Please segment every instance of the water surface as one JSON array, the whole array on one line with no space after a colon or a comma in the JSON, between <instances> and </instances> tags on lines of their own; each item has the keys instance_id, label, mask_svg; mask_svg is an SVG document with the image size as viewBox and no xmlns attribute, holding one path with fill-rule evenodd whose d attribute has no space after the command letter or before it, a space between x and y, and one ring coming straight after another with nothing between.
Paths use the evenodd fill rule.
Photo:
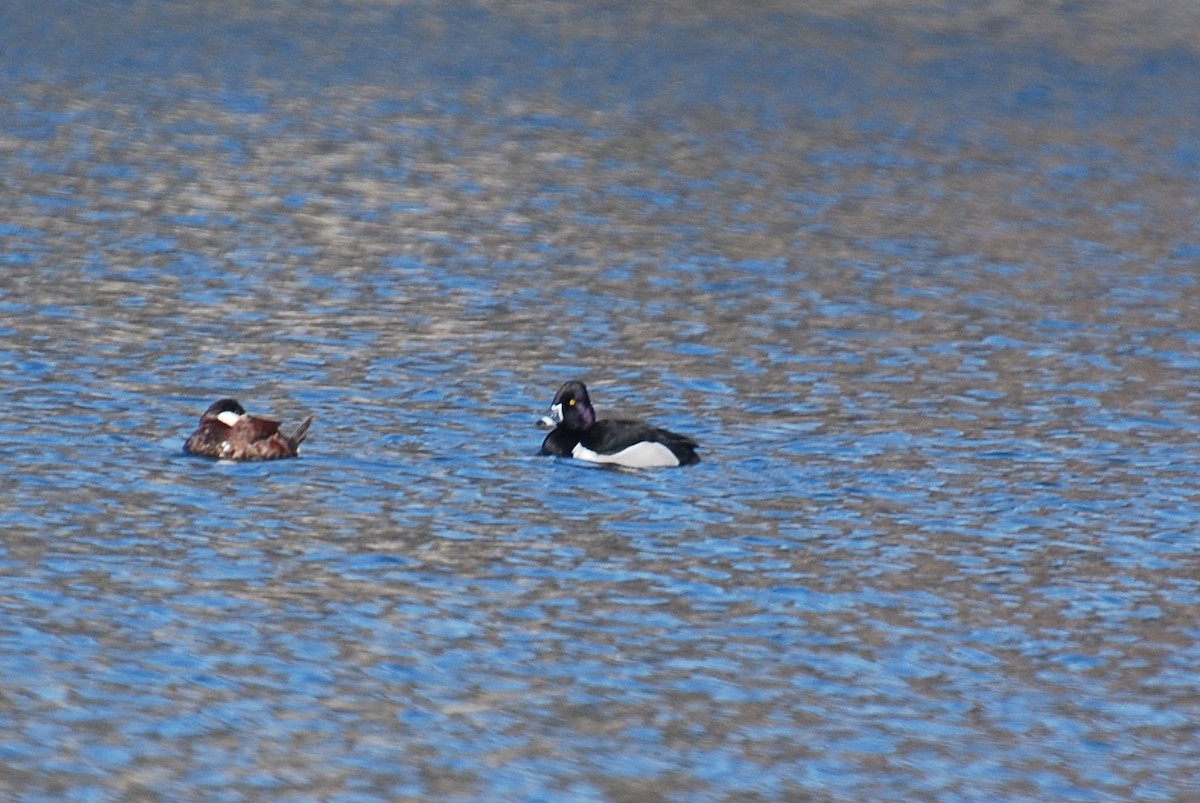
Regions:
<instances>
[{"instance_id":1,"label":"water surface","mask_svg":"<svg viewBox=\"0 0 1200 803\"><path fill-rule=\"evenodd\" d=\"M17 801L163 798L330 800L1185 799L1200 792L1196 445L1200 63L1185 7L1138 19L1110 2L1013 18L999 4L957 14L915 2L832 15L785 4L691 9L630 4L307 3L34 5L1 11L0 152L0 459L0 790ZM536 420L563 379L584 378L601 413L646 417L701 440L703 463L678 471L622 472L539 458ZM288 422L317 417L301 460L242 466L185 458L179 448L205 406L226 394Z\"/></svg>"}]
</instances>

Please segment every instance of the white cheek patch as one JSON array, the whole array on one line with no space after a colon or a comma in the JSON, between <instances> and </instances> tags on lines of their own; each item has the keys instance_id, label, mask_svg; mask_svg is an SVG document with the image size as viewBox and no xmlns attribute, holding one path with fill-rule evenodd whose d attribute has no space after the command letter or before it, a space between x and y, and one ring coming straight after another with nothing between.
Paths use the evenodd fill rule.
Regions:
<instances>
[{"instance_id":1,"label":"white cheek patch","mask_svg":"<svg viewBox=\"0 0 1200 803\"><path fill-rule=\"evenodd\" d=\"M224 411L218 414L217 419L228 426L232 427L237 424L241 417L240 415L231 411Z\"/></svg>"},{"instance_id":2,"label":"white cheek patch","mask_svg":"<svg viewBox=\"0 0 1200 803\"><path fill-rule=\"evenodd\" d=\"M643 441L612 454L604 455L593 451L578 443L571 452L576 459L597 463L613 464L635 468L672 467L679 465L679 461L671 450L659 443Z\"/></svg>"}]
</instances>

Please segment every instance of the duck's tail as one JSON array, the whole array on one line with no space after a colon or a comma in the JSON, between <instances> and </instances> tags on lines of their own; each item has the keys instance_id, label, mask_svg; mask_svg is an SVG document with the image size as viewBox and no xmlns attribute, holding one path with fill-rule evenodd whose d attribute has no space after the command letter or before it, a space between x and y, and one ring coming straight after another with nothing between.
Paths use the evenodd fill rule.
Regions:
<instances>
[{"instance_id":1,"label":"duck's tail","mask_svg":"<svg viewBox=\"0 0 1200 803\"><path fill-rule=\"evenodd\" d=\"M313 421L313 416L309 415L294 431L288 439L294 451L303 442L307 435L309 428Z\"/></svg>"}]
</instances>

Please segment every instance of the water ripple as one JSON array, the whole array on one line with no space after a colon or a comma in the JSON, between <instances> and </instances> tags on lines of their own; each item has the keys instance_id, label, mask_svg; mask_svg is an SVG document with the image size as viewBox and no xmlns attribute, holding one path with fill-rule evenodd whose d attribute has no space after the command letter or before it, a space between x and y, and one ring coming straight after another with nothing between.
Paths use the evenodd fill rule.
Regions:
<instances>
[{"instance_id":1,"label":"water ripple","mask_svg":"<svg viewBox=\"0 0 1200 803\"><path fill-rule=\"evenodd\" d=\"M1195 66L1190 33L1172 58L1115 4L1036 14L1041 30L958 13L936 35L902 3L888 3L884 21L776 8L649 9L638 6L391 6L181 9L161 4L120 16L57 12L52 4L0 10L18 56L2 75L6 213L0 245L0 458L0 687L0 792L22 801L160 797L384 799L1180 799L1197 790L1194 522L1198 520L1195 229L1192 217ZM563 379L585 378L602 414L640 416L698 438L704 460L684 471L630 472L541 458L536 420ZM180 449L201 410L225 394L290 423L316 416L301 460L236 466L189 458ZM1104 35L1124 31L1118 56Z\"/></svg>"}]
</instances>

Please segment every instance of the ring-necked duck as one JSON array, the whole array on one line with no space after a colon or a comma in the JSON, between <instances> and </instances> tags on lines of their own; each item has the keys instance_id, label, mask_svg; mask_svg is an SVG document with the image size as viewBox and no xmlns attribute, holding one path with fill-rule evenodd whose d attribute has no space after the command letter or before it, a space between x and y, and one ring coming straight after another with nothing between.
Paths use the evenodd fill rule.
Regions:
<instances>
[{"instance_id":1,"label":"ring-necked duck","mask_svg":"<svg viewBox=\"0 0 1200 803\"><path fill-rule=\"evenodd\" d=\"M565 383L559 388L552 403L550 416L542 418L541 423L554 428L546 437L541 446L542 454L636 468L669 467L696 463L700 460L695 450L699 445L690 438L638 421L614 419L597 420L587 389L582 382L573 380Z\"/></svg>"},{"instance_id":2,"label":"ring-necked duck","mask_svg":"<svg viewBox=\"0 0 1200 803\"><path fill-rule=\"evenodd\" d=\"M276 419L248 414L236 400L227 398L213 403L202 416L198 428L184 443L184 452L213 458L245 461L278 459L297 456L299 446L305 438L313 419L309 415L289 437L279 433L280 422Z\"/></svg>"}]
</instances>

